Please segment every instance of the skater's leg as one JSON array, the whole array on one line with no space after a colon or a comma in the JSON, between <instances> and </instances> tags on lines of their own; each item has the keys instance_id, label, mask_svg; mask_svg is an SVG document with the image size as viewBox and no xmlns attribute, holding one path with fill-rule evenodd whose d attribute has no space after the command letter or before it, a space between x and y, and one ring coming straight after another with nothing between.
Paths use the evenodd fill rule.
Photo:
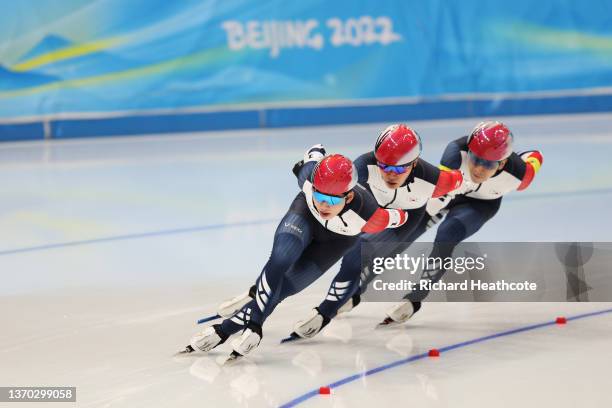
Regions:
<instances>
[{"instance_id":1,"label":"skater's leg","mask_svg":"<svg viewBox=\"0 0 612 408\"><path fill-rule=\"evenodd\" d=\"M329 288L326 296L322 303L317 307L320 313L329 319L334 318L339 309L353 297L359 290L361 266L361 245L362 241L360 240L343 256L339 272L335 276Z\"/></svg>"},{"instance_id":2,"label":"skater's leg","mask_svg":"<svg viewBox=\"0 0 612 408\"><path fill-rule=\"evenodd\" d=\"M323 315L331 319L335 317L341 307L348 302L352 303L351 308L357 305L360 300L360 296L376 275L372 271L372 258L380 256L393 256L404 251L413 241L409 241L413 235L415 230L420 227L425 210L423 206L422 208L409 211L409 222L398 228L385 230L378 234L370 234L366 235L344 255L340 270L332 282L325 299L318 308ZM363 245L368 245L369 259L363 259L362 254Z\"/></svg>"},{"instance_id":3,"label":"skater's leg","mask_svg":"<svg viewBox=\"0 0 612 408\"><path fill-rule=\"evenodd\" d=\"M369 266L361 272L361 281L359 287L359 293L362 294L366 291L368 286L376 276L372 271L372 259L374 256L379 257L392 257L403 252L426 231L428 218L425 215L425 206L418 209L409 210L409 219L416 220L412 223L408 223L399 228L391 230L386 230L379 234L368 236L367 240L375 245L378 243L385 243L380 245L380 250L376 250L376 246L372 246L376 253L371 255L369 260L367 260Z\"/></svg>"},{"instance_id":4,"label":"skater's leg","mask_svg":"<svg viewBox=\"0 0 612 408\"><path fill-rule=\"evenodd\" d=\"M433 248L428 258L443 258L451 257L455 248L459 243L475 233L490 219L496 214L500 206L501 198L496 200L479 200L462 197L448 206L448 213L438 228ZM421 307L421 303L430 292L420 287L404 296L406 301L395 305L386 312L387 316L381 324L389 324L393 322L400 323L410 319ZM423 269L419 280L427 280L433 283L438 282L447 271L443 268Z\"/></svg>"},{"instance_id":5,"label":"skater's leg","mask_svg":"<svg viewBox=\"0 0 612 408\"><path fill-rule=\"evenodd\" d=\"M501 202L501 198L494 200L481 200L471 199L450 208L449 212L438 228L432 251L429 255L430 258L443 258L451 257L456 246L461 242L474 234L489 220L496 214L500 207ZM433 283L438 282L444 275L446 271L444 268L429 270L424 270L421 279L425 279L429 280ZM416 290L405 297L413 302L420 302L430 293L426 290Z\"/></svg>"},{"instance_id":6,"label":"skater's leg","mask_svg":"<svg viewBox=\"0 0 612 408\"><path fill-rule=\"evenodd\" d=\"M288 213L281 221L275 233L272 251L269 259L256 281L256 289L255 298L248 303L235 315L221 323L221 331L227 335L233 334L243 329L247 322L251 320L255 323L261 325L265 316L275 305L282 289L284 275L300 257L312 239L311 227L307 218L300 214Z\"/></svg>"},{"instance_id":7,"label":"skater's leg","mask_svg":"<svg viewBox=\"0 0 612 408\"><path fill-rule=\"evenodd\" d=\"M354 242L353 238L345 237L340 239L313 242L306 249L301 256L284 275L282 284L270 299L262 313L256 314L252 313L244 331L240 337L232 343L233 350L231 358L236 358L249 352L258 345L262 337L262 324L278 304L287 297L299 292L316 280L343 255ZM302 327L306 333L316 333L329 322L317 312ZM297 333L292 333L292 337L299 337ZM249 316L245 316L246 321ZM254 320L255 316L259 320Z\"/></svg>"},{"instance_id":8,"label":"skater's leg","mask_svg":"<svg viewBox=\"0 0 612 408\"><path fill-rule=\"evenodd\" d=\"M343 238L314 243L308 247L301 258L296 263L294 268L287 274L286 287L283 291L283 299L300 292L310 285L336 263L338 262L347 251L355 245L358 239L357 237L343 237Z\"/></svg>"},{"instance_id":9,"label":"skater's leg","mask_svg":"<svg viewBox=\"0 0 612 408\"><path fill-rule=\"evenodd\" d=\"M344 238L315 243L308 248L303 255L289 272L284 283L281 300L287 297L300 292L311 284L321 276L343 256L357 241L357 237L342 237ZM315 308L308 319L298 322L291 337L309 337L313 336L321 330L330 320L328 316L321 313L318 308Z\"/></svg>"}]
</instances>

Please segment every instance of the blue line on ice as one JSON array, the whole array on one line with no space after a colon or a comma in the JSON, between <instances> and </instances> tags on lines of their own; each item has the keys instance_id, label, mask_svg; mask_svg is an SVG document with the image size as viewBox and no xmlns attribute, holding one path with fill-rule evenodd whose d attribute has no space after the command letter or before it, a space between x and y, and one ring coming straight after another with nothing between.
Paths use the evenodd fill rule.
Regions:
<instances>
[{"instance_id":1,"label":"blue line on ice","mask_svg":"<svg viewBox=\"0 0 612 408\"><path fill-rule=\"evenodd\" d=\"M85 240L74 241L11 249L4 250L0 250L0 256L69 247L94 244L115 241L145 238L160 236L180 234L248 226L255 226L268 224L277 222L281 219L282 215L280 215L276 218L266 219L220 224L214 224L199 226L182 228L121 235ZM515 195L504 199L507 201L517 201L546 198L561 197L571 197L575 196L607 194L612 193L612 188L601 188L599 189L589 189L573 191L558 191L528 194L522 195Z\"/></svg>"},{"instance_id":2,"label":"blue line on ice","mask_svg":"<svg viewBox=\"0 0 612 408\"><path fill-rule=\"evenodd\" d=\"M539 323L489 335L443 347L438 349L441 355L445 352L466 347L470 345L490 340L515 334L529 331L545 327L555 325L557 321L547 321L549 322ZM332 389L334 389L362 378L419 360L429 357L427 352L399 360L365 371L349 376L327 385ZM281 405L280 408L289 408L294 407L319 394L319 387L301 395L286 403ZM567 321L576 320L604 314L612 312L612 308L603 310L576 315L567 318Z\"/></svg>"}]
</instances>

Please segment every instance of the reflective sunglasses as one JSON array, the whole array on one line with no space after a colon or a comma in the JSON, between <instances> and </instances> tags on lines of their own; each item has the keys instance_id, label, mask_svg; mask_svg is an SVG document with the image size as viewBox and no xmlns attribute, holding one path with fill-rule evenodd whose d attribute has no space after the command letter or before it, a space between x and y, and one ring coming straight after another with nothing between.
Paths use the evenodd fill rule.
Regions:
<instances>
[{"instance_id":1,"label":"reflective sunglasses","mask_svg":"<svg viewBox=\"0 0 612 408\"><path fill-rule=\"evenodd\" d=\"M313 190L313 196L315 200L321 203L325 202L326 203L331 206L337 205L343 202L346 196L346 195L342 196L338 196L325 194L315 190Z\"/></svg>"},{"instance_id":2,"label":"reflective sunglasses","mask_svg":"<svg viewBox=\"0 0 612 408\"><path fill-rule=\"evenodd\" d=\"M383 163L379 162L377 162L378 167L386 173L394 172L394 173L398 174L402 174L408 171L409 167L411 167L413 162L411 162L405 165L394 165L396 166L391 165L387 165Z\"/></svg>"},{"instance_id":3,"label":"reflective sunglasses","mask_svg":"<svg viewBox=\"0 0 612 408\"><path fill-rule=\"evenodd\" d=\"M500 163L500 161L492 161L481 158L477 156L473 153L470 151L468 151L468 157L469 159L474 165L483 167L489 170L492 170L498 167Z\"/></svg>"}]
</instances>

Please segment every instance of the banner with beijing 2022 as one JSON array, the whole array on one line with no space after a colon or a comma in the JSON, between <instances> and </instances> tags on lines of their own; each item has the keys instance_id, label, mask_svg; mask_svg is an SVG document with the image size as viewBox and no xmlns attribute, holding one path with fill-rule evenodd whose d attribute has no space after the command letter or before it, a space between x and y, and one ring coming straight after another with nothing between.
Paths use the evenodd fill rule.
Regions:
<instances>
[{"instance_id":1,"label":"banner with beijing 2022","mask_svg":"<svg viewBox=\"0 0 612 408\"><path fill-rule=\"evenodd\" d=\"M62 112L91 112L134 111L232 105L276 103L285 106L303 103L421 97L432 98L475 94L541 92L609 87L612 82L612 30L609 1L531 0L495 1L466 0L426 1L383 0L321 1L248 1L74 0L68 1L28 0L4 4L0 19L0 118L58 114Z\"/></svg>"}]
</instances>

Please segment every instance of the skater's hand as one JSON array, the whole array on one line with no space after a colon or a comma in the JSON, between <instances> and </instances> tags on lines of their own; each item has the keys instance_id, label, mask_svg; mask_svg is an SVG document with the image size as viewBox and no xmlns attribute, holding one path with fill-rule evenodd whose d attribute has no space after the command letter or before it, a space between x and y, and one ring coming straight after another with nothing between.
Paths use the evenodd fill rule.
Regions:
<instances>
[{"instance_id":1,"label":"skater's hand","mask_svg":"<svg viewBox=\"0 0 612 408\"><path fill-rule=\"evenodd\" d=\"M523 152L519 154L522 160L530 164L535 168L537 169L536 174L543 162L543 156L541 152L537 150L531 150L533 151L529 151Z\"/></svg>"},{"instance_id":2,"label":"skater's hand","mask_svg":"<svg viewBox=\"0 0 612 408\"><path fill-rule=\"evenodd\" d=\"M406 211L399 209L395 210L387 210L390 211L390 219L388 228L396 228L400 227L405 224L408 220L408 216L410 215Z\"/></svg>"},{"instance_id":3,"label":"skater's hand","mask_svg":"<svg viewBox=\"0 0 612 408\"><path fill-rule=\"evenodd\" d=\"M308 149L305 153L303 159L304 163L311 161L318 161L323 158L326 154L326 150L322 144L316 144Z\"/></svg>"},{"instance_id":4,"label":"skater's hand","mask_svg":"<svg viewBox=\"0 0 612 408\"><path fill-rule=\"evenodd\" d=\"M361 229L362 232L371 234L380 232L387 228L396 228L405 224L408 218L408 214L405 210L392 209L378 208L375 212Z\"/></svg>"},{"instance_id":5,"label":"skater's hand","mask_svg":"<svg viewBox=\"0 0 612 408\"><path fill-rule=\"evenodd\" d=\"M520 191L524 190L530 185L541 166L543 162L543 157L540 151L535 150L531 151L524 152L520 154L521 159L525 162L525 173L517 190Z\"/></svg>"},{"instance_id":6,"label":"skater's hand","mask_svg":"<svg viewBox=\"0 0 612 408\"><path fill-rule=\"evenodd\" d=\"M451 191L459 189L463 181L463 176L460 170L444 170L440 172L439 177L434 191L432 194L432 198L438 198L443 196L451 192Z\"/></svg>"}]
</instances>

